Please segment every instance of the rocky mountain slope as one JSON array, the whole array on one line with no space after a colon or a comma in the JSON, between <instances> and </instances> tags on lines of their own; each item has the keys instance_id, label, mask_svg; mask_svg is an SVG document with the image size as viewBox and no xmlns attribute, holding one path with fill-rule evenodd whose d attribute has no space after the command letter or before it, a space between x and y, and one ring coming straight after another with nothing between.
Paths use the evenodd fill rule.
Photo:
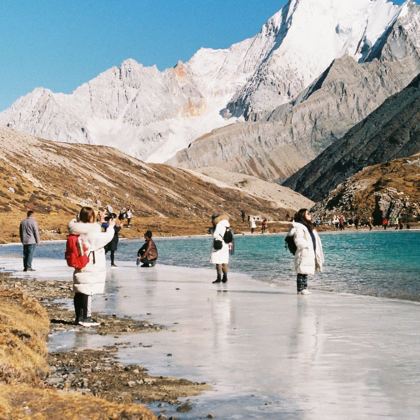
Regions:
<instances>
[{"instance_id":1,"label":"rocky mountain slope","mask_svg":"<svg viewBox=\"0 0 420 420\"><path fill-rule=\"evenodd\" d=\"M236 188L249 194L269 201L273 200L281 207L293 209L297 210L301 208L310 208L314 205L313 201L290 189L273 182L268 182L256 177L251 176L244 174L230 172L216 167L210 167L208 168L201 168L193 173L198 175L200 174L204 175L204 180L218 181L218 185L223 188Z\"/></svg>"},{"instance_id":2,"label":"rocky mountain slope","mask_svg":"<svg viewBox=\"0 0 420 420\"><path fill-rule=\"evenodd\" d=\"M235 188L221 187L211 179L204 180L188 171L161 164L147 164L109 147L72 144L49 141L22 134L10 129L0 129L0 166L1 170L0 185L0 227L4 241L8 232L18 233L17 226L27 208L35 210L43 221L43 225L65 233L67 220L80 209L80 205L89 205L96 208L110 204L116 211L129 205L134 211L134 227L131 235L141 236L144 227L151 227L157 234L206 233L210 215L217 210L231 214L233 220L239 219L239 209L243 209L249 214L260 214L281 221L292 209L283 207L283 203L260 198ZM295 192L289 191L299 208L300 203ZM286 201L288 189L283 189ZM308 202L303 197L301 202Z\"/></svg>"},{"instance_id":3,"label":"rocky mountain slope","mask_svg":"<svg viewBox=\"0 0 420 420\"><path fill-rule=\"evenodd\" d=\"M197 168L211 166L217 166L233 172L241 172L269 179L284 179L292 174L315 157L327 146L342 136L352 127L381 105L386 98L406 87L420 71L420 6L408 2L386 33L371 50L366 62L358 63L348 56L335 60L328 69L293 101L280 106L256 122L237 123L216 130L199 138L186 149L179 152L168 162L179 167Z\"/></svg>"},{"instance_id":4,"label":"rocky mountain slope","mask_svg":"<svg viewBox=\"0 0 420 420\"><path fill-rule=\"evenodd\" d=\"M315 159L283 183L316 201L322 200L332 189L366 166L378 163L382 163L395 158L409 156L420 151L420 75L418 75L407 88L390 98L379 108L347 133L342 139L336 141Z\"/></svg>"},{"instance_id":5,"label":"rocky mountain slope","mask_svg":"<svg viewBox=\"0 0 420 420\"><path fill-rule=\"evenodd\" d=\"M257 35L222 50L201 49L186 63L178 63L175 67L161 72L155 67L145 67L133 60L126 60L118 67L111 68L69 94L55 93L40 87L14 103L11 108L0 114L0 124L31 134L54 140L114 146L133 156L155 162L165 161L196 138L214 129L235 121L239 116L247 118L272 109L292 99L327 68L332 60L346 54L357 60L365 58L403 9L386 0L290 0L286 6L268 20Z\"/></svg>"},{"instance_id":6,"label":"rocky mountain slope","mask_svg":"<svg viewBox=\"0 0 420 420\"><path fill-rule=\"evenodd\" d=\"M393 221L398 217L403 221L420 221L420 153L407 158L392 160L388 162L366 167L339 185L323 200L314 207L314 211L322 218L327 220L332 219L334 214L344 214L346 218L359 217L363 224L371 216L375 224L380 224L384 216Z\"/></svg>"}]
</instances>

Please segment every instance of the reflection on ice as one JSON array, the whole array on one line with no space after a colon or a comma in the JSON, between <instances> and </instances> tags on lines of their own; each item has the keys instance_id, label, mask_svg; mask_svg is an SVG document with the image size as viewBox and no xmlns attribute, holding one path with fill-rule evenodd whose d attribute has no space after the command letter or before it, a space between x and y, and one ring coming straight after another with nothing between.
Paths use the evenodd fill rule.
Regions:
<instances>
[{"instance_id":1,"label":"reflection on ice","mask_svg":"<svg viewBox=\"0 0 420 420\"><path fill-rule=\"evenodd\" d=\"M289 289L272 287L252 280L245 276L232 274L226 287L212 285L213 271L162 266L149 269L138 268L128 262L109 272L105 295L95 297L94 308L100 311L150 320L167 327L164 331L123 337L130 345L119 350L119 357L123 362L144 364L154 374L185 377L210 383L214 390L192 399L194 408L190 413L182 414L182 418L192 418L211 412L216 418L297 418L302 419L373 418L385 416L393 418L420 418L419 392L420 388L420 304L361 296L318 293L307 296L296 296L293 283ZM73 332L53 335L50 340L50 350L91 347L114 343L115 338L98 336L91 332ZM61 276L69 276L66 270L57 270L57 261L47 261L47 266ZM12 270L17 261L2 258L1 265Z\"/></svg>"}]
</instances>

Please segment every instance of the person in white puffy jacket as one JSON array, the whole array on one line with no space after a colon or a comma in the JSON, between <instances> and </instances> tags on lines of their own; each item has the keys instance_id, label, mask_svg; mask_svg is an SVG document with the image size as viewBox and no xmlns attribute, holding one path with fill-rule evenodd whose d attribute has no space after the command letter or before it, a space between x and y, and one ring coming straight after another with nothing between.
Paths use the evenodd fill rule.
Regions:
<instances>
[{"instance_id":1,"label":"person in white puffy jacket","mask_svg":"<svg viewBox=\"0 0 420 420\"><path fill-rule=\"evenodd\" d=\"M79 222L75 220L70 221L69 226L69 232L73 234L79 235L84 247L86 246L89 257L89 261L87 265L80 270L76 268L73 274L73 289L75 293L74 302L76 317L76 324L84 326L94 326L99 324L91 319L90 308L90 300L92 295L104 293L106 274L106 261L104 248L112 239L114 235L114 221L110 219L106 232L102 232L100 225L95 222L96 219L94 210L90 207L83 207L80 212L79 217Z\"/></svg>"},{"instance_id":2,"label":"person in white puffy jacket","mask_svg":"<svg viewBox=\"0 0 420 420\"><path fill-rule=\"evenodd\" d=\"M219 283L221 282L226 283L228 279L227 277L230 251L229 246L224 240L226 229L230 227L228 216L224 214L219 215L215 214L212 217L212 222L214 230L213 233L213 243L210 261L216 265L217 279L211 283Z\"/></svg>"},{"instance_id":3,"label":"person in white puffy jacket","mask_svg":"<svg viewBox=\"0 0 420 420\"><path fill-rule=\"evenodd\" d=\"M295 215L292 227L288 234L289 236L293 236L296 247L296 252L294 258L294 264L297 275L297 294L309 294L307 280L308 275L313 274L317 271L321 272L323 267L324 257L321 240L312 223L311 215L307 209L300 209Z\"/></svg>"}]
</instances>

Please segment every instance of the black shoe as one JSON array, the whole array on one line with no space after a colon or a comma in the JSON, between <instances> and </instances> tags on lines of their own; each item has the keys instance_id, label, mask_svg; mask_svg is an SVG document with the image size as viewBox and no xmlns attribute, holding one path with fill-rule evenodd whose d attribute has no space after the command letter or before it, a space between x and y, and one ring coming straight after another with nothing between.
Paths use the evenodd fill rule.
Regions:
<instances>
[{"instance_id":1,"label":"black shoe","mask_svg":"<svg viewBox=\"0 0 420 420\"><path fill-rule=\"evenodd\" d=\"M216 280L212 282L212 284L221 283L222 280L218 278L217 280L216 278Z\"/></svg>"},{"instance_id":2,"label":"black shoe","mask_svg":"<svg viewBox=\"0 0 420 420\"><path fill-rule=\"evenodd\" d=\"M228 275L224 274L222 280L223 283L226 283L228 281L227 276Z\"/></svg>"},{"instance_id":3,"label":"black shoe","mask_svg":"<svg viewBox=\"0 0 420 420\"><path fill-rule=\"evenodd\" d=\"M26 272L29 270L26 268L24 268L23 271Z\"/></svg>"}]
</instances>

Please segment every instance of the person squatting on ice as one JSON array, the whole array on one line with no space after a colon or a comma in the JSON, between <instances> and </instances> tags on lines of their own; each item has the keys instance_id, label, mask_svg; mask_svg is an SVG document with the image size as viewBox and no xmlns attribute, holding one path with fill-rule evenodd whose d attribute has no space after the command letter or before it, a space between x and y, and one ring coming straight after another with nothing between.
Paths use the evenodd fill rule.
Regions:
<instances>
[{"instance_id":1,"label":"person squatting on ice","mask_svg":"<svg viewBox=\"0 0 420 420\"><path fill-rule=\"evenodd\" d=\"M111 241L114 235L114 221L110 220L106 231L102 233L100 225L95 222L96 221L94 210L90 207L83 207L80 212L79 217L79 222L75 220L70 221L69 226L69 233L75 235L79 235L80 241L82 245L84 254L88 257L87 263L82 269L75 268L73 275L73 289L75 293L74 299L75 317L75 323L84 326L95 326L100 324L91 318L91 296L95 294L100 294L104 292L106 275L106 263L104 247Z\"/></svg>"},{"instance_id":2,"label":"person squatting on ice","mask_svg":"<svg viewBox=\"0 0 420 420\"><path fill-rule=\"evenodd\" d=\"M224 236L227 230L230 226L227 214L220 215L214 214L212 217L212 223L214 228L213 237L213 243L210 261L216 265L217 276L216 280L212 282L213 284L222 282L226 283L228 279L227 277L229 260L230 249L229 244L224 241Z\"/></svg>"},{"instance_id":3,"label":"person squatting on ice","mask_svg":"<svg viewBox=\"0 0 420 420\"><path fill-rule=\"evenodd\" d=\"M314 227L310 214L307 209L300 209L295 215L291 230L289 231L288 236L293 236L296 247L297 248L294 257L294 265L297 275L297 294L311 294L308 290L307 279L308 275L313 275L316 271L321 273L324 261L322 245L320 238Z\"/></svg>"},{"instance_id":4,"label":"person squatting on ice","mask_svg":"<svg viewBox=\"0 0 420 420\"><path fill-rule=\"evenodd\" d=\"M158 251L155 243L152 239L152 231L147 230L144 235L145 242L142 247L138 250L137 257L137 263L136 261L137 266L141 264L141 267L154 267L158 258Z\"/></svg>"}]
</instances>

